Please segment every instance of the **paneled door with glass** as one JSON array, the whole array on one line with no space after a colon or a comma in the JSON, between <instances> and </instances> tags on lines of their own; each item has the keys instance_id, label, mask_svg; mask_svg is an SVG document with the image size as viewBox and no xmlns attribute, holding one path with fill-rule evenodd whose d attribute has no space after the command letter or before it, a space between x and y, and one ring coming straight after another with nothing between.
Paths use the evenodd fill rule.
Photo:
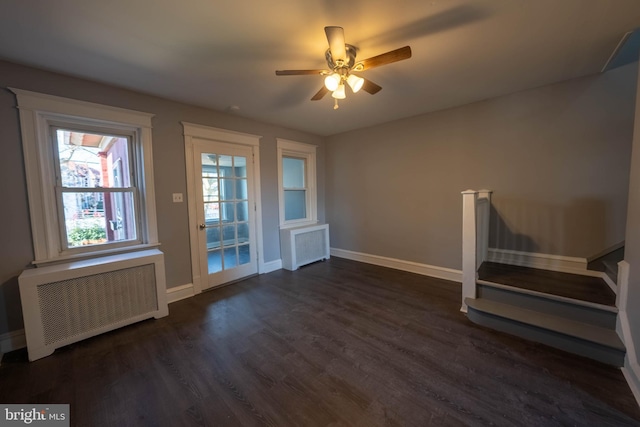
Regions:
<instances>
[{"instance_id":1,"label":"paneled door with glass","mask_svg":"<svg viewBox=\"0 0 640 427\"><path fill-rule=\"evenodd\" d=\"M257 273L257 261L255 239L254 202L252 148L222 143L207 142L202 144L196 144L194 151L200 165L196 185L198 196L198 220L201 273L202 277L208 277L203 282L204 289L216 286Z\"/></svg>"}]
</instances>

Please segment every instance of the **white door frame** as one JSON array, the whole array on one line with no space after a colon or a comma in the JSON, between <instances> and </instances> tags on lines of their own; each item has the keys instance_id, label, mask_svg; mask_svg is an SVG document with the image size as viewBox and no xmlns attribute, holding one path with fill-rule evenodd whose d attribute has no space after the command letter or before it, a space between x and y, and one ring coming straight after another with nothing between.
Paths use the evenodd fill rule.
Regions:
<instances>
[{"instance_id":1,"label":"white door frame","mask_svg":"<svg viewBox=\"0 0 640 427\"><path fill-rule=\"evenodd\" d=\"M265 271L263 248L262 215L261 202L260 171L259 142L261 136L237 132L190 123L182 122L184 130L184 139L187 187L187 199L189 218L189 230L191 257L193 289L194 294L201 293L208 277L201 277L200 250L198 242L198 235L199 231L197 217L196 191L195 172L201 166L194 161L194 138L218 142L242 145L252 147L254 176L256 248L258 256L258 274Z\"/></svg>"}]
</instances>

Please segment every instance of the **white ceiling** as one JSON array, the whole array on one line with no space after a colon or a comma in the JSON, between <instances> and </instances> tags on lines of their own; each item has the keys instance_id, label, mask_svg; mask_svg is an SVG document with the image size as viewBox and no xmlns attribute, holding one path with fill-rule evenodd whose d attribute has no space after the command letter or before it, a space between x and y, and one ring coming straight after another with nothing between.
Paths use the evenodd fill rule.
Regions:
<instances>
[{"instance_id":1,"label":"white ceiling","mask_svg":"<svg viewBox=\"0 0 640 427\"><path fill-rule=\"evenodd\" d=\"M78 76L317 134L329 135L396 119L447 108L547 84L599 72L625 32L640 27L640 1L636 0L302 0L106 0L0 0L0 58ZM328 46L323 27L329 25L344 26L346 42L357 47L359 60L410 44L413 58L362 72L363 76L384 87L377 95L349 93L334 112L330 95L319 101L309 101L322 85L322 76L275 76L275 69L325 69L324 53Z\"/></svg>"}]
</instances>

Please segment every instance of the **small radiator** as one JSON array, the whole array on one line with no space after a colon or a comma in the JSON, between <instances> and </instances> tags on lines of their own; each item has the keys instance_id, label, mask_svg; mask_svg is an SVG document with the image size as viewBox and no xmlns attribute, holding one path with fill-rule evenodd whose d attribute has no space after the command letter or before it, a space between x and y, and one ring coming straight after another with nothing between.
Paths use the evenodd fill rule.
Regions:
<instances>
[{"instance_id":1,"label":"small radiator","mask_svg":"<svg viewBox=\"0 0 640 427\"><path fill-rule=\"evenodd\" d=\"M163 253L156 249L47 266L26 270L19 276L19 283L29 360L33 361L52 354L55 349L144 319L162 317L168 315Z\"/></svg>"},{"instance_id":2,"label":"small radiator","mask_svg":"<svg viewBox=\"0 0 640 427\"><path fill-rule=\"evenodd\" d=\"M316 225L284 229L281 230L281 255L283 267L288 270L295 270L302 266L313 262L330 258L329 232L329 228L328 224L320 224Z\"/></svg>"}]
</instances>

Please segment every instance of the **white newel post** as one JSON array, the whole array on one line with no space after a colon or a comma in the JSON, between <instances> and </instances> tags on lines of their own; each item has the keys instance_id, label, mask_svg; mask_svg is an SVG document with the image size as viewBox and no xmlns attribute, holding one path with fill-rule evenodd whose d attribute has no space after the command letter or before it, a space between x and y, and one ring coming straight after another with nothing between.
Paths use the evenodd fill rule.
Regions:
<instances>
[{"instance_id":1,"label":"white newel post","mask_svg":"<svg viewBox=\"0 0 640 427\"><path fill-rule=\"evenodd\" d=\"M465 298L476 298L476 281L477 277L476 258L477 243L476 236L476 208L478 197L478 192L473 190L467 190L462 192L463 198L462 245L462 271L463 275L462 284L462 304L461 311L467 313L467 306L465 302Z\"/></svg>"}]
</instances>

